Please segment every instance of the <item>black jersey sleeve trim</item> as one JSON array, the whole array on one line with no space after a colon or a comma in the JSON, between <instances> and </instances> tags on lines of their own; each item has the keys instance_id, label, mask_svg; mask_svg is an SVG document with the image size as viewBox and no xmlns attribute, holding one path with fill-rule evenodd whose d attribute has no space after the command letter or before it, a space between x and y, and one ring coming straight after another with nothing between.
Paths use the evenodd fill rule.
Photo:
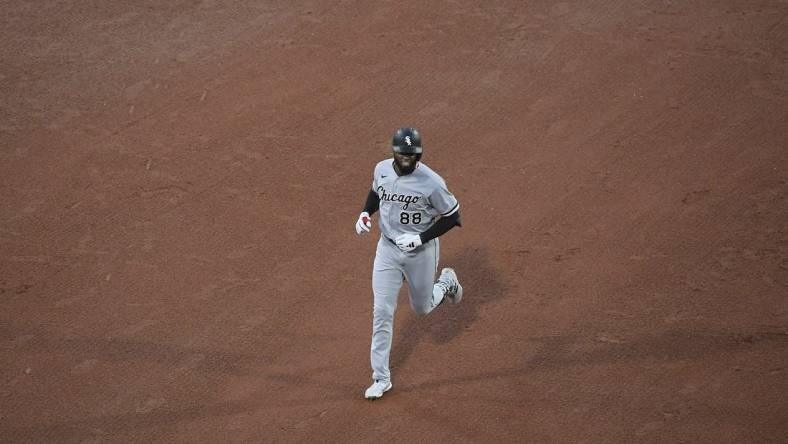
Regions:
<instances>
[{"instance_id":1,"label":"black jersey sleeve trim","mask_svg":"<svg viewBox=\"0 0 788 444\"><path fill-rule=\"evenodd\" d=\"M446 217L458 211L459 207L459 202L457 202L451 209L441 214L442 217Z\"/></svg>"}]
</instances>

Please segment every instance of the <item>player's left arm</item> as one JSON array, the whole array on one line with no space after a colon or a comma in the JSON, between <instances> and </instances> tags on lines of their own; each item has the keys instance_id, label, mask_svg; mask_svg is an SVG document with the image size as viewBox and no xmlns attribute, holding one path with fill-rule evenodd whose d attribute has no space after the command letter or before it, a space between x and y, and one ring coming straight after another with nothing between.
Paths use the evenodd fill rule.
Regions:
<instances>
[{"instance_id":1,"label":"player's left arm","mask_svg":"<svg viewBox=\"0 0 788 444\"><path fill-rule=\"evenodd\" d=\"M445 182L439 178L437 185L428 197L429 204L440 213L439 219L425 231L419 235L422 244L427 242L444 234L456 226L461 226L460 215L459 211L460 205L457 199L448 189Z\"/></svg>"},{"instance_id":2,"label":"player's left arm","mask_svg":"<svg viewBox=\"0 0 788 444\"><path fill-rule=\"evenodd\" d=\"M429 228L425 231L419 234L422 244L426 243L433 239L438 237L444 234L456 226L461 226L459 209L448 216L441 217Z\"/></svg>"}]
</instances>

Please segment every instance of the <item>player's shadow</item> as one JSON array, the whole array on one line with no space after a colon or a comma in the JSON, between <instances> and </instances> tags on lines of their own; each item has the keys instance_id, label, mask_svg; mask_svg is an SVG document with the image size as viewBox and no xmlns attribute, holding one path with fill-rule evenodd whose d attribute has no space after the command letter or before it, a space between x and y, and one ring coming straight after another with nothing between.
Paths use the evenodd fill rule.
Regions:
<instances>
[{"instance_id":1,"label":"player's shadow","mask_svg":"<svg viewBox=\"0 0 788 444\"><path fill-rule=\"evenodd\" d=\"M417 346L426 338L440 344L448 343L471 327L479 317L479 310L485 304L494 303L506 297L509 289L489 262L488 252L485 248L469 247L455 253L441 257L439 268L449 266L455 269L464 290L463 302L456 306L452 306L446 301L427 316L418 316L412 312L408 303L406 285L403 289L397 311L399 316L407 317L406 323L397 330L395 326L390 365L393 369L404 364Z\"/></svg>"}]
</instances>

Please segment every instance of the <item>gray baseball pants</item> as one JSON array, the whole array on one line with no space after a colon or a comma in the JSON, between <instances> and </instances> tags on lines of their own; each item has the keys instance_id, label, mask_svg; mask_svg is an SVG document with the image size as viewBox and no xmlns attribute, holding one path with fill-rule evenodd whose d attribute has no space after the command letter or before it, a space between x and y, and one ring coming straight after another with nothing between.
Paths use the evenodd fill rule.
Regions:
<instances>
[{"instance_id":1,"label":"gray baseball pants","mask_svg":"<svg viewBox=\"0 0 788 444\"><path fill-rule=\"evenodd\" d=\"M371 364L374 380L390 380L389 360L392 343L394 315L397 307L397 298L404 279L408 284L410 305L416 314L425 315L431 312L442 300L444 296L443 288L434 284L439 260L439 239L434 239L411 252L403 252L390 240L382 235L378 243L373 268L372 284L374 297L371 350Z\"/></svg>"}]
</instances>

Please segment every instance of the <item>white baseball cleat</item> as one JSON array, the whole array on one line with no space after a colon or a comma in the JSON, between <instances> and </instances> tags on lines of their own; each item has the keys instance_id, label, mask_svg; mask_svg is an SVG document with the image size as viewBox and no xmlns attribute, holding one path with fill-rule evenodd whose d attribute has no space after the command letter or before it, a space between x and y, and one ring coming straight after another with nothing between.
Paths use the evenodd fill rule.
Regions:
<instances>
[{"instance_id":1,"label":"white baseball cleat","mask_svg":"<svg viewBox=\"0 0 788 444\"><path fill-rule=\"evenodd\" d=\"M445 295L448 299L450 303L455 304L459 303L462 299L463 293L463 288L459 282L455 271L451 268L443 268L439 279L439 283L443 283L446 290Z\"/></svg>"},{"instance_id":2,"label":"white baseball cleat","mask_svg":"<svg viewBox=\"0 0 788 444\"><path fill-rule=\"evenodd\" d=\"M365 398L368 399L373 400L381 398L385 392L389 391L392 387L392 383L389 381L375 380L373 384L366 390L365 394Z\"/></svg>"}]
</instances>

